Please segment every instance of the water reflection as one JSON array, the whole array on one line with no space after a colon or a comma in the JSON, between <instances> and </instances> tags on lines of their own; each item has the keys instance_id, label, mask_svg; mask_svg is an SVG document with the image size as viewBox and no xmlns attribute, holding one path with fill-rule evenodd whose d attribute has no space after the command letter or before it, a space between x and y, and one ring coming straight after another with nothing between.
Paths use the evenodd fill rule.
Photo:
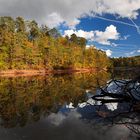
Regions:
<instances>
[{"instance_id":1,"label":"water reflection","mask_svg":"<svg viewBox=\"0 0 140 140\"><path fill-rule=\"evenodd\" d=\"M133 133L131 133L130 129L129 129L124 125L115 125L109 124L109 121L103 121L103 117L96 114L94 114L93 106L88 106L85 108L72 108L74 109L65 108L65 106L63 106L57 113L53 113L49 114L46 118L42 119L36 123L32 124L29 124L22 128L18 127L16 127L12 129L6 129L6 130L2 128L0 132L1 138L4 140L20 140L18 139L25 140L32 140L30 139L37 140L47 140L45 139L52 140L78 140L76 139L85 140L94 140L92 139L99 140L103 140L103 139L107 140L111 138L113 140L119 140L123 139L132 140L136 140L139 138Z\"/></svg>"},{"instance_id":2,"label":"water reflection","mask_svg":"<svg viewBox=\"0 0 140 140\"><path fill-rule=\"evenodd\" d=\"M129 103L111 103L101 104L101 102L93 100L92 97L95 93L95 91L100 92L96 89L100 86L105 86L106 82L110 80L110 74L105 72L99 72L94 74L90 73L82 74L65 75L61 76L57 75L53 76L51 75L44 77L29 77L7 78L0 78L0 138L3 140L54 140L78 140L76 139L85 140L100 140L104 139L107 140L110 138L113 140L122 140L120 139L134 140L138 139L139 129L138 124L140 117L140 115L135 113L127 112L130 105ZM132 134L132 127L134 132ZM121 115L120 112L124 112Z\"/></svg>"},{"instance_id":3,"label":"water reflection","mask_svg":"<svg viewBox=\"0 0 140 140\"><path fill-rule=\"evenodd\" d=\"M1 78L0 81L0 111L1 125L6 128L15 127L16 125L25 126L28 121L37 121L39 120L41 115L45 115L45 116L51 112L57 112L61 107L64 103L70 103L70 102L74 103L74 106L77 106L78 103L83 101L85 98L84 99L84 94L86 89L90 89L95 90L96 86L97 88L98 82L102 85L106 83L106 82L109 78L109 74L107 73L102 72L98 74L78 74L74 75L54 76L51 75L46 77L35 77ZM98 79L102 79L103 80L98 81Z\"/></svg>"}]
</instances>

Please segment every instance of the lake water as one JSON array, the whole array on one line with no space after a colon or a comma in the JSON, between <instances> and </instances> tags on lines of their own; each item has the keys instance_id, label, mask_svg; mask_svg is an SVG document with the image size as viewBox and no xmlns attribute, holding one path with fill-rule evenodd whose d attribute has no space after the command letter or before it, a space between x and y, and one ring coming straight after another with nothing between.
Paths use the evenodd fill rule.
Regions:
<instances>
[{"instance_id":1,"label":"lake water","mask_svg":"<svg viewBox=\"0 0 140 140\"><path fill-rule=\"evenodd\" d=\"M96 103L91 98L98 90L99 86L105 86L107 82L112 78L112 74L105 72L99 72L95 73L91 73L64 75L49 75L45 76L23 77L1 77L0 80L0 140L110 140L140 140L140 115L137 113L130 113L132 112L121 114L120 111L125 112L129 108L129 103L120 103L108 104L100 105L100 103ZM124 72L115 72L115 77L119 79L130 79L137 74L133 72L126 71Z\"/></svg>"}]
</instances>

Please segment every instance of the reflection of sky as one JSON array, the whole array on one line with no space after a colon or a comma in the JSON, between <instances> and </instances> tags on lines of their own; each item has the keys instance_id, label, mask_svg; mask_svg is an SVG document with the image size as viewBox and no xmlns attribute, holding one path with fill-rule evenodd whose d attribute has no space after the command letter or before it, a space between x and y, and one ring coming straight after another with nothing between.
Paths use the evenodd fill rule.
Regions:
<instances>
[{"instance_id":1,"label":"reflection of sky","mask_svg":"<svg viewBox=\"0 0 140 140\"><path fill-rule=\"evenodd\" d=\"M88 99L88 101L87 102L79 103L77 107L75 108L72 103L68 104L66 104L56 113L52 113L47 117L42 119L38 122L32 124L28 124L28 125L22 128L17 127L12 129L8 129L0 128L0 139L5 140L104 140L102 139L107 140L111 138L111 140L119 140L123 139L132 140L136 140L136 136L135 135L131 133L129 129L123 125L111 125L110 123L106 123L104 119L105 118L103 118L97 114L98 106L94 105L97 103L92 100L93 99ZM108 104L101 107L101 111L110 112L117 110L120 106L119 104L114 104L113 108L112 109L112 104ZM91 103L92 105L89 104Z\"/></svg>"},{"instance_id":2,"label":"reflection of sky","mask_svg":"<svg viewBox=\"0 0 140 140\"><path fill-rule=\"evenodd\" d=\"M75 109L67 113L61 113L63 112L54 113L50 114L47 118L33 124L31 124L23 128L6 129L1 128L0 134L0 138L3 140L104 140L109 140L111 137L111 140L119 140L123 139L132 140L136 140L136 137L130 133L130 130L122 125L113 126L111 127L107 125L97 124L99 125L94 125L91 120L91 122L86 124L83 120L79 119L81 118L81 114Z\"/></svg>"},{"instance_id":3,"label":"reflection of sky","mask_svg":"<svg viewBox=\"0 0 140 140\"><path fill-rule=\"evenodd\" d=\"M83 108L89 105L101 105L101 102L100 101L96 101L92 99L88 99L87 102L79 103L77 107L79 108ZM113 111L117 109L118 103L106 103L105 105L108 109L109 110ZM65 106L65 108L70 109L74 109L75 107L74 108L73 103L69 103L69 104ZM106 99L113 99L111 98L107 97L109 98L103 98Z\"/></svg>"},{"instance_id":4,"label":"reflection of sky","mask_svg":"<svg viewBox=\"0 0 140 140\"><path fill-rule=\"evenodd\" d=\"M117 109L118 103L107 103L106 106L109 110L113 111Z\"/></svg>"},{"instance_id":5,"label":"reflection of sky","mask_svg":"<svg viewBox=\"0 0 140 140\"><path fill-rule=\"evenodd\" d=\"M106 87L104 87L104 90L109 93L116 94L124 94L124 87L129 80L124 80L126 81L120 80L116 80L118 81L108 81L108 83ZM83 108L89 105L97 106L102 105L101 102L102 101L96 101L92 99L92 97L93 95L91 90L86 90L86 94L88 99L87 100L86 102L78 103L78 104L77 108ZM133 88L137 89L137 93L135 89L135 91L131 90L133 94L134 97L138 99L139 97L140 99L140 96L136 94L139 93L140 88L138 88L139 84L140 83L135 82L137 83L132 84L134 83L130 83L127 88L131 88L135 87ZM108 109L108 110L113 111L117 110L118 106L118 105L117 101L116 103L107 103L103 105ZM76 107L74 107L72 102L68 104L63 108L71 109L73 109ZM115 99L107 96L103 97L98 97L98 99L104 99L106 100L111 99L109 100L113 99L111 100ZM97 89L96 94L96 95L100 95L101 94L101 90L99 89Z\"/></svg>"}]
</instances>

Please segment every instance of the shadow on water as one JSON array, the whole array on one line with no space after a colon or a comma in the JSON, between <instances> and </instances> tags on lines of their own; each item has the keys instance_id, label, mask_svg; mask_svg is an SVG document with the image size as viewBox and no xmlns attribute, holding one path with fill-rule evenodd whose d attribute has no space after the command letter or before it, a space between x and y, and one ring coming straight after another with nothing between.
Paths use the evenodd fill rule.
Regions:
<instances>
[{"instance_id":1,"label":"shadow on water","mask_svg":"<svg viewBox=\"0 0 140 140\"><path fill-rule=\"evenodd\" d=\"M58 76L60 75L51 75L44 77L29 77L7 78L0 78L0 138L3 140L52 140L58 139L63 140L91 140L96 139L100 140L105 139L105 140L110 138L113 140L135 140L139 139L140 132L139 124L140 126L140 116L138 112L130 111L131 103L127 102L107 103L103 104L99 101L97 101L92 98L94 95L99 93L99 86L105 87L107 82L111 79L111 74L103 71L96 73L77 74Z\"/></svg>"}]
</instances>

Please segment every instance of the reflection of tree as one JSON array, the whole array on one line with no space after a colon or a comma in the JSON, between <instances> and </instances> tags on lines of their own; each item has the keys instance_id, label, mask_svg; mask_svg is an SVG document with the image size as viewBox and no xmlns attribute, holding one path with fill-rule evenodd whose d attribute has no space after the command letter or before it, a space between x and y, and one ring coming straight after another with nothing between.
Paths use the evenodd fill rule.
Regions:
<instances>
[{"instance_id":1,"label":"reflection of tree","mask_svg":"<svg viewBox=\"0 0 140 140\"><path fill-rule=\"evenodd\" d=\"M115 117L114 115L113 124L120 125L124 125L129 129L136 134L140 135L140 114L136 112L128 112L124 114L123 113L119 116L118 116ZM118 117L120 118L119 121L115 121L119 118Z\"/></svg>"},{"instance_id":2,"label":"reflection of tree","mask_svg":"<svg viewBox=\"0 0 140 140\"><path fill-rule=\"evenodd\" d=\"M101 103L116 102L120 102L124 101L132 103L132 105L136 105L134 104L140 101L140 87L139 80L140 80L138 76L137 78L136 78L132 80L114 80L114 79L108 82L106 86L107 87L101 88L100 89L100 94L96 95L92 97L95 100L103 102ZM110 98L108 99L104 98L106 97Z\"/></svg>"},{"instance_id":3,"label":"reflection of tree","mask_svg":"<svg viewBox=\"0 0 140 140\"><path fill-rule=\"evenodd\" d=\"M140 71L140 69L138 68L118 68L117 70L117 68L113 70L113 76L118 79L132 79L130 78L137 76L135 75L139 75Z\"/></svg>"},{"instance_id":4,"label":"reflection of tree","mask_svg":"<svg viewBox=\"0 0 140 140\"><path fill-rule=\"evenodd\" d=\"M125 126L133 132L140 135L140 113L139 115L140 107L140 80L138 76L137 78L136 78L132 80L113 80L109 81L105 87L103 88L100 87L100 94L95 95L91 98L96 102L99 102L98 108L96 110L96 115L104 119L102 120L105 122L111 123L113 125L123 125ZM112 107L109 106L112 105Z\"/></svg>"},{"instance_id":5,"label":"reflection of tree","mask_svg":"<svg viewBox=\"0 0 140 140\"><path fill-rule=\"evenodd\" d=\"M72 102L76 105L84 100L84 94L86 89L90 89L93 84L96 88L96 80L97 74L76 74L74 75L54 76L38 77L34 77L2 78L0 80L0 112L1 124L5 127L13 127L17 125L24 126L25 126L28 121L37 121L39 120L41 116L45 115L46 116L47 115L51 112L57 112L62 105L66 102L68 103ZM106 82L109 78L109 77L107 73L101 73L102 77Z\"/></svg>"}]
</instances>

